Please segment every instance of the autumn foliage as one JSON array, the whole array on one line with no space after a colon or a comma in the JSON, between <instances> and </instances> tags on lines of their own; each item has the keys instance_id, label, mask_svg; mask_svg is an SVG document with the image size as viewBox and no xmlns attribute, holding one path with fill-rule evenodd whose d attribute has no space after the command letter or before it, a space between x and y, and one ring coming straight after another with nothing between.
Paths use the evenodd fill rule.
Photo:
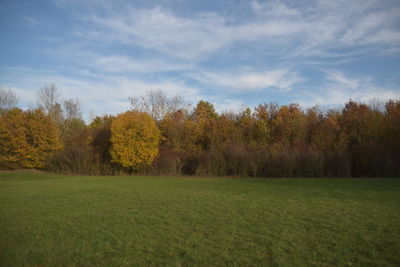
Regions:
<instances>
[{"instance_id":1,"label":"autumn foliage","mask_svg":"<svg viewBox=\"0 0 400 267\"><path fill-rule=\"evenodd\" d=\"M155 122L147 113L136 111L127 111L127 112L120 114L113 119L111 125L111 142L112 144L110 152L112 161L121 165L126 168L131 168L136 169L144 165L151 164L158 154L158 149L160 134Z\"/></svg>"},{"instance_id":2,"label":"autumn foliage","mask_svg":"<svg viewBox=\"0 0 400 267\"><path fill-rule=\"evenodd\" d=\"M3 114L0 118L0 166L10 168L43 168L45 160L49 158L54 152L60 150L62 146L59 137L59 132L56 126L49 116L45 115L43 111L39 109L25 111L15 108Z\"/></svg>"},{"instance_id":3,"label":"autumn foliage","mask_svg":"<svg viewBox=\"0 0 400 267\"><path fill-rule=\"evenodd\" d=\"M193 108L180 97L168 98L163 93L152 91L142 98L131 98L131 110L115 116L110 115L98 116L87 125L80 117L79 100L68 100L59 105L55 85L41 90L42 109L23 111L12 107L14 103L4 106L0 115L0 168L42 168L59 173L104 174L136 173L158 175L242 176L247 177L400 177L400 101L391 100L385 103L372 102L368 104L349 101L341 108L322 110L316 107L306 109L297 104L280 105L272 103L259 105L253 109L245 108L240 111L217 113L211 103L201 100Z\"/></svg>"}]
</instances>

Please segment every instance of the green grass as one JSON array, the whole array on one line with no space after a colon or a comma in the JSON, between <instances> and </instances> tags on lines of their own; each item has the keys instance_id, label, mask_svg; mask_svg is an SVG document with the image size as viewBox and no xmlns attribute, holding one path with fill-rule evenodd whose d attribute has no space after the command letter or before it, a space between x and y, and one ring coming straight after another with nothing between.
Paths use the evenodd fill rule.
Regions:
<instances>
[{"instance_id":1,"label":"green grass","mask_svg":"<svg viewBox=\"0 0 400 267\"><path fill-rule=\"evenodd\" d=\"M31 172L2 172L0 176L0 266L127 266L148 265L189 266L195 265L244 266L272 265L281 266L340 266L346 265L365 266L400 266L400 179L240 179L218 178L106 177L82 176L65 176Z\"/></svg>"}]
</instances>

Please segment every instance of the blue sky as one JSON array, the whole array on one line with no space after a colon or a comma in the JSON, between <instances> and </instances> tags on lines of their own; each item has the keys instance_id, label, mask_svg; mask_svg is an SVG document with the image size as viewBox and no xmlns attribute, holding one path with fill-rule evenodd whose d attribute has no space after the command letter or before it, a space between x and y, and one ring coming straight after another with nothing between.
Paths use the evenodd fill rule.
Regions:
<instances>
[{"instance_id":1,"label":"blue sky","mask_svg":"<svg viewBox=\"0 0 400 267\"><path fill-rule=\"evenodd\" d=\"M0 5L0 86L13 89L19 95L21 108L35 107L37 90L47 84L55 83L61 91L64 98L79 98L82 102L84 115L110 113L115 114L129 109L128 96L139 96L150 90L161 90L170 96L179 95L194 103L201 99L212 102L219 111L237 109L271 101L285 104L296 102L307 107L315 105L331 107L339 106L349 99L366 102L372 99L400 99L400 0L334 0L278 1L213 0L191 1L178 0L114 1L98 0L41 0L33 1L1 0Z\"/></svg>"}]
</instances>

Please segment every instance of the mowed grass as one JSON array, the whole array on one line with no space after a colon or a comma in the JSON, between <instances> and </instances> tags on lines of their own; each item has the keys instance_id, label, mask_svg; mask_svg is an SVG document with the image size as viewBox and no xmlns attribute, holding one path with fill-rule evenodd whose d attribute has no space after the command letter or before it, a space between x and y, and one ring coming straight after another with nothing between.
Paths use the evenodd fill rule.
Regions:
<instances>
[{"instance_id":1,"label":"mowed grass","mask_svg":"<svg viewBox=\"0 0 400 267\"><path fill-rule=\"evenodd\" d=\"M341 266L345 265L366 266L400 266L400 179L254 179L198 178L126 177L64 176L33 172L2 172L0 176L0 266L127 266L150 265L179 266L257 266L261 265L288 266Z\"/></svg>"}]
</instances>

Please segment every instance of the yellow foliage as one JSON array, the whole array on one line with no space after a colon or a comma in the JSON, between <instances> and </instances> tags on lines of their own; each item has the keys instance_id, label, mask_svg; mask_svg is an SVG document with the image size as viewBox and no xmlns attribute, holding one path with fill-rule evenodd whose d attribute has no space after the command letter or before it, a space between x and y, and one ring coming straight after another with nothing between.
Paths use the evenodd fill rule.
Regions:
<instances>
[{"instance_id":1,"label":"yellow foliage","mask_svg":"<svg viewBox=\"0 0 400 267\"><path fill-rule=\"evenodd\" d=\"M127 167L137 168L144 165L150 164L156 157L158 153L158 148L160 137L160 133L154 120L147 113L136 111L129 111L118 115L112 120L111 129L111 141L112 145L110 153L112 158L112 161L120 164L124 167L129 168Z\"/></svg>"},{"instance_id":2,"label":"yellow foliage","mask_svg":"<svg viewBox=\"0 0 400 267\"><path fill-rule=\"evenodd\" d=\"M39 168L44 167L44 161L54 152L61 149L61 144L59 138L58 128L55 126L50 117L45 115L41 110L27 111L23 111L19 109L14 109L9 111L0 117L0 163L14 167Z\"/></svg>"}]
</instances>

